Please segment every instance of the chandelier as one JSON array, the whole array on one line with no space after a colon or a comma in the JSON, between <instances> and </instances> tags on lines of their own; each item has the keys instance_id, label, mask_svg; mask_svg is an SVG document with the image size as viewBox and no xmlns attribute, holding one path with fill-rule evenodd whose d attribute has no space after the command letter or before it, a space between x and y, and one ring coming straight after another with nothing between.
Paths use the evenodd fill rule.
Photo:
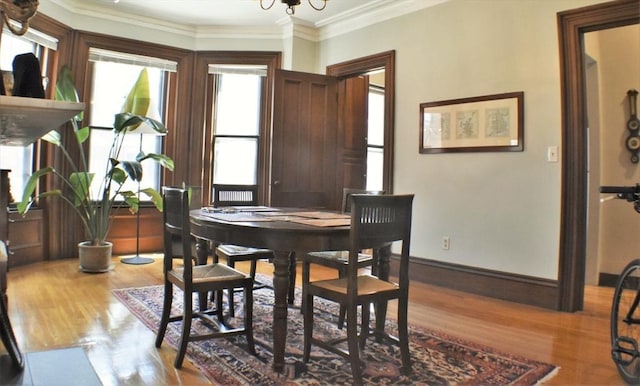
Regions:
<instances>
[{"instance_id":1,"label":"chandelier","mask_svg":"<svg viewBox=\"0 0 640 386\"><path fill-rule=\"evenodd\" d=\"M12 33L19 35L24 35L27 31L29 27L29 20L36 14L39 3L38 0L0 0L0 12L3 21ZM13 25L10 20L17 21L18 26ZM1 23L0 25L0 31L2 28Z\"/></svg>"},{"instance_id":2,"label":"chandelier","mask_svg":"<svg viewBox=\"0 0 640 386\"><path fill-rule=\"evenodd\" d=\"M280 0L282 3L287 5L286 13L289 15L295 15L295 6L301 5L301 0ZM312 8L318 11L325 9L328 0L317 0L322 2L321 6L314 5L314 0L307 0ZM272 0L269 5L265 5L265 3L268 3L268 0L260 0L260 5L263 10L268 10L272 8L276 1L277 0Z\"/></svg>"}]
</instances>

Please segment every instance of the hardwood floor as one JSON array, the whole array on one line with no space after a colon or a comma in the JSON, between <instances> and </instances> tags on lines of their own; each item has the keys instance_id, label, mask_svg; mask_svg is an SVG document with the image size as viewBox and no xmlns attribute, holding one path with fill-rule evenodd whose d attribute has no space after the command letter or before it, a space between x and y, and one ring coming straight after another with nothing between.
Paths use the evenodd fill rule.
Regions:
<instances>
[{"instance_id":1,"label":"hardwood floor","mask_svg":"<svg viewBox=\"0 0 640 386\"><path fill-rule=\"evenodd\" d=\"M182 370L173 369L175 350L165 343L160 350L154 347L154 334L144 326L110 293L110 289L162 284L161 259L151 264L138 266L123 264L114 258L115 269L105 274L82 274L75 259L35 264L11 269L8 275L8 291L10 316L21 350L30 352L78 346L83 346L101 381L106 385L197 385L209 383L187 359ZM413 325L444 331L454 336L486 345L498 350L561 366L557 375L545 384L552 385L624 385L618 375L609 354L609 312L612 288L586 287L585 310L574 313L563 313L482 297L412 282L409 322ZM328 276L333 273L314 266L313 274ZM264 273L272 273L272 266L260 263L259 270ZM238 269L248 268L239 263ZM5 352L0 346L0 356Z\"/></svg>"}]
</instances>

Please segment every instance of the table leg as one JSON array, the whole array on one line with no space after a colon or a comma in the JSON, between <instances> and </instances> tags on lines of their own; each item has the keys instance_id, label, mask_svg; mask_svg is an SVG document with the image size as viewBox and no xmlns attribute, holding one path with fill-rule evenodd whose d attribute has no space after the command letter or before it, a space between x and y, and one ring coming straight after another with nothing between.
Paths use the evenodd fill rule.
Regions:
<instances>
[{"instance_id":1,"label":"table leg","mask_svg":"<svg viewBox=\"0 0 640 386\"><path fill-rule=\"evenodd\" d=\"M282 372L284 368L284 362L286 342L288 305L287 302L289 282L289 274L291 257L290 252L276 252L273 260L274 270L273 284L274 292L273 329L273 369L277 372Z\"/></svg>"},{"instance_id":2,"label":"table leg","mask_svg":"<svg viewBox=\"0 0 640 386\"><path fill-rule=\"evenodd\" d=\"M381 279L388 280L390 271L389 262L391 255L391 245L386 245L374 251L377 255L377 276ZM387 301L377 303L375 307L376 313L376 331L383 333L387 310Z\"/></svg>"},{"instance_id":3,"label":"table leg","mask_svg":"<svg viewBox=\"0 0 640 386\"><path fill-rule=\"evenodd\" d=\"M207 263L209 252L209 241L205 239L196 238L196 243L195 247L196 253L196 265L203 265ZM207 309L207 293L198 293L199 305L199 310L203 311ZM223 296L219 293L217 294L211 294L214 301L213 296Z\"/></svg>"},{"instance_id":4,"label":"table leg","mask_svg":"<svg viewBox=\"0 0 640 386\"><path fill-rule=\"evenodd\" d=\"M205 239L197 238L196 239L196 264L199 265L203 265L207 263L207 261L209 253L209 241Z\"/></svg>"},{"instance_id":5,"label":"table leg","mask_svg":"<svg viewBox=\"0 0 640 386\"><path fill-rule=\"evenodd\" d=\"M295 299L295 287L296 273L297 275L296 268L296 257L295 252L289 252L289 284L295 284L293 285L289 285L288 292L288 304L293 306Z\"/></svg>"}]
</instances>

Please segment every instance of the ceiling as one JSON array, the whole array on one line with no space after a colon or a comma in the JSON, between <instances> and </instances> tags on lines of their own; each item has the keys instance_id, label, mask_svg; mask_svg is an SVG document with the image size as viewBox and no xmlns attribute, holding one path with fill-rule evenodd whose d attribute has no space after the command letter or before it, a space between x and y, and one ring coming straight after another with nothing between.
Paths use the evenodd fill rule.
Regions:
<instances>
[{"instance_id":1,"label":"ceiling","mask_svg":"<svg viewBox=\"0 0 640 386\"><path fill-rule=\"evenodd\" d=\"M261 9L260 0L118 0L48 0L75 13L107 17L117 17L121 19L141 19L190 28L225 27L272 27L283 24L291 20L286 11L286 5L279 0L262 0L266 7L274 2L273 7L268 10ZM325 10L316 11L309 5L309 1L318 6L322 5L322 0L301 0L301 4L295 7L295 21L318 28L339 22L348 22L356 17L360 18L364 15L373 15L374 19L380 20L380 15L393 15L387 17L394 17L401 13L406 13L442 2L447 0L328 0Z\"/></svg>"}]
</instances>

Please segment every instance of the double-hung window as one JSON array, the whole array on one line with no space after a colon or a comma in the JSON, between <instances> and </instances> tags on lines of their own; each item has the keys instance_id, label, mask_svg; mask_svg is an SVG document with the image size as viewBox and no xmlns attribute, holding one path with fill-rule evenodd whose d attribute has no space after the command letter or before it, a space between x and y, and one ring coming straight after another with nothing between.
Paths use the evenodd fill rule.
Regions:
<instances>
[{"instance_id":1,"label":"double-hung window","mask_svg":"<svg viewBox=\"0 0 640 386\"><path fill-rule=\"evenodd\" d=\"M2 72L2 77L7 95L10 95L12 84L13 59L17 54L32 53L40 60L44 87L47 88L47 71L48 59L57 48L57 40L38 31L30 28L24 36L18 36L8 32L2 32L0 51L0 68ZM0 144L0 169L10 169L10 197L17 202L22 198L22 193L27 180L32 173L36 157L34 145L24 146L9 146Z\"/></svg>"},{"instance_id":2,"label":"double-hung window","mask_svg":"<svg viewBox=\"0 0 640 386\"><path fill-rule=\"evenodd\" d=\"M368 120L367 143L367 167L366 190L383 190L384 138L384 111L385 99L384 88L370 84L368 98Z\"/></svg>"},{"instance_id":3,"label":"double-hung window","mask_svg":"<svg viewBox=\"0 0 640 386\"><path fill-rule=\"evenodd\" d=\"M166 60L91 48L90 53L90 60L92 64L92 80L89 124L92 130L90 135L89 168L96 176L92 185L93 197L97 197L96 193L101 189L99 185L107 169L107 161L113 139L113 126L115 115L121 111L126 98L142 70L146 67L149 77L151 103L150 112L144 115L161 121L167 95L168 78L176 69L177 63ZM125 136L119 160L133 160L140 151L147 153L162 153L163 137L157 135L132 133ZM161 168L156 162L143 163L143 176L140 186L153 188L159 191L161 183ZM135 181L127 180L122 190L136 191L139 187Z\"/></svg>"},{"instance_id":4,"label":"double-hung window","mask_svg":"<svg viewBox=\"0 0 640 386\"><path fill-rule=\"evenodd\" d=\"M209 73L215 76L214 104L212 121L213 125L213 155L212 180L214 184L256 185L258 178L258 158L260 135L261 101L266 72L266 66L243 65L209 65Z\"/></svg>"}]
</instances>

